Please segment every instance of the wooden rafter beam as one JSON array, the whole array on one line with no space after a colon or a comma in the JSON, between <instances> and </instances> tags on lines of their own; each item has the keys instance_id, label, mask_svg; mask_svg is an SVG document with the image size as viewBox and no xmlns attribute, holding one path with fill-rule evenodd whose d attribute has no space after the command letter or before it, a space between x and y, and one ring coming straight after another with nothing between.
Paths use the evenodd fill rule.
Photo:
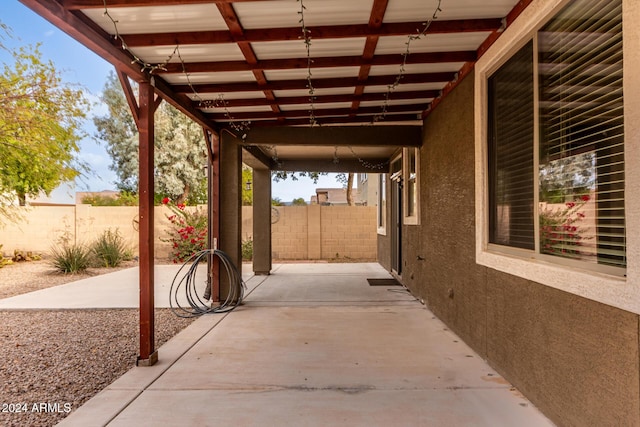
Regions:
<instances>
[{"instance_id":1,"label":"wooden rafter beam","mask_svg":"<svg viewBox=\"0 0 640 427\"><path fill-rule=\"evenodd\" d=\"M157 74L172 74L217 72L294 69L307 69L307 58L285 58L275 60L260 60L253 64L249 64L245 61L194 62L186 63L170 63L166 65L166 71L158 71ZM384 55L377 55L370 59L365 59L361 56L329 57L313 58L312 68L321 68L366 66L399 65L400 55L396 54L386 54ZM439 52L413 53L408 57L407 64L419 64L461 62L471 62L477 59L477 51L453 51L449 52Z\"/></svg>"},{"instance_id":2,"label":"wooden rafter beam","mask_svg":"<svg viewBox=\"0 0 640 427\"><path fill-rule=\"evenodd\" d=\"M139 119L140 115L138 103L134 92L131 86L128 76L123 72L117 69L116 72L120 82L131 112L135 122L138 127L139 125Z\"/></svg>"},{"instance_id":3,"label":"wooden rafter beam","mask_svg":"<svg viewBox=\"0 0 640 427\"><path fill-rule=\"evenodd\" d=\"M107 35L99 33L97 29L89 25L73 13L65 9L57 1L43 0L19 0L28 7L108 62L112 64L120 71L139 83L151 83L159 94L166 100L199 124L211 130L215 130L215 124L206 119L199 110L191 108L189 99L184 94L176 94L170 86L159 76L154 77L142 71L138 65L133 63L131 56L112 44Z\"/></svg>"},{"instance_id":4,"label":"wooden rafter beam","mask_svg":"<svg viewBox=\"0 0 640 427\"><path fill-rule=\"evenodd\" d=\"M402 125L399 126L346 126L324 127L290 127L282 126L275 128L253 129L247 134L247 138L241 143L245 145L271 146L275 145L284 146L309 146L332 147L340 146L355 147L389 147L422 146L422 126Z\"/></svg>"},{"instance_id":5,"label":"wooden rafter beam","mask_svg":"<svg viewBox=\"0 0 640 427\"><path fill-rule=\"evenodd\" d=\"M296 96L294 97L278 97L274 100L262 98L238 99L233 99L225 100L225 107L240 107L255 106L286 105L309 104L309 96ZM316 96L314 99L314 104L334 103L343 102L351 102L355 100L359 102L376 101L383 101L387 93L366 93L358 96L349 94L345 95L332 95ZM416 91L394 92L393 96L393 100L413 99L427 99L434 98L440 95L440 90L426 90L422 91ZM194 108L204 108L208 105L200 101L193 101ZM211 103L216 102L213 99Z\"/></svg>"},{"instance_id":6,"label":"wooden rafter beam","mask_svg":"<svg viewBox=\"0 0 640 427\"><path fill-rule=\"evenodd\" d=\"M477 50L477 58L479 59L493 44L501 36L505 29L509 27L522 12L531 4L533 0L520 0L507 15L504 20L503 25L499 30L493 31L491 35L487 37ZM423 113L423 118L426 118L440 103L447 95L454 90L469 73L474 69L475 61L466 63L460 70L454 80L450 82L444 87L440 96L435 99Z\"/></svg>"},{"instance_id":7,"label":"wooden rafter beam","mask_svg":"<svg viewBox=\"0 0 640 427\"><path fill-rule=\"evenodd\" d=\"M230 114L233 120L248 120L290 118L309 117L309 108L298 110L289 110L276 114L272 112L259 111L253 112L239 112ZM355 112L349 108L338 108L324 109L318 108L314 109L314 115L318 117L348 115L351 113L376 115L382 112L381 107L361 107ZM386 108L387 113L407 113L421 114L426 108L426 104L413 104L409 105L391 105ZM214 121L227 120L230 118L224 113L209 113L208 116Z\"/></svg>"},{"instance_id":8,"label":"wooden rafter beam","mask_svg":"<svg viewBox=\"0 0 640 427\"><path fill-rule=\"evenodd\" d=\"M243 38L245 31L241 26L240 21L232 5L227 3L219 3L217 6L231 33L234 37ZM245 57L246 63L250 66L255 66L258 62L258 58L249 42L242 41L237 43L238 46ZM252 70L258 84L265 85L267 84L267 79L263 70L257 69ZM264 90L264 94L268 100L274 100L275 96L271 90ZM272 111L276 113L281 112L277 104L271 104Z\"/></svg>"},{"instance_id":9,"label":"wooden rafter beam","mask_svg":"<svg viewBox=\"0 0 640 427\"><path fill-rule=\"evenodd\" d=\"M262 168L272 169L275 165L275 162L257 146L244 145L243 148L243 162L253 169Z\"/></svg>"},{"instance_id":10,"label":"wooden rafter beam","mask_svg":"<svg viewBox=\"0 0 640 427\"><path fill-rule=\"evenodd\" d=\"M379 40L379 35L368 35L366 41L362 57L363 63L360 67L358 76L358 80L364 82L368 78L371 68L371 61L375 55L375 51ZM389 0L374 0L368 26L371 30L379 30L382 26ZM353 93L356 98L364 93L365 85L358 85ZM360 100L355 98L352 103L351 110L357 110L360 104Z\"/></svg>"},{"instance_id":11,"label":"wooden rafter beam","mask_svg":"<svg viewBox=\"0 0 640 427\"><path fill-rule=\"evenodd\" d=\"M247 42L251 43L275 41L298 41L301 33L300 28L249 29L241 31L211 31L177 32L138 34L120 34L130 47L138 47L168 45L218 44ZM310 27L314 40L321 39L332 39L362 37L404 36L416 33L423 26L423 22L406 22L381 24L379 28L369 26L368 24L354 25L322 26ZM501 26L501 19L470 19L464 20L433 21L428 30L427 34L444 34L474 32L490 32L498 30ZM227 12L233 6L227 3L217 5L222 10L223 18L229 23ZM239 22L236 16L232 22Z\"/></svg>"},{"instance_id":12,"label":"wooden rafter beam","mask_svg":"<svg viewBox=\"0 0 640 427\"><path fill-rule=\"evenodd\" d=\"M193 93L194 89L198 94L209 93L219 93L261 91L266 90L287 90L306 89L306 80L282 80L280 81L272 81L264 85L256 83L201 84L187 85L175 85L174 88L178 93ZM452 72L444 72L442 73L409 74L403 75L402 82L403 84L447 82L453 79L456 73ZM313 83L315 89L344 87L353 87L363 83L356 78L336 78L314 79ZM380 76L369 77L366 82L366 86L386 86L393 83L398 76L394 75Z\"/></svg>"},{"instance_id":13,"label":"wooden rafter beam","mask_svg":"<svg viewBox=\"0 0 640 427\"><path fill-rule=\"evenodd\" d=\"M220 4L225 3L231 3L247 1L264 1L262 0L108 0L108 8L133 7L156 6L167 6L195 4L205 4L216 3ZM104 8L104 0L61 0L62 5L69 10L89 9Z\"/></svg>"},{"instance_id":14,"label":"wooden rafter beam","mask_svg":"<svg viewBox=\"0 0 640 427\"><path fill-rule=\"evenodd\" d=\"M260 128L291 126L309 126L310 122L308 117L304 118L300 118L275 120L259 120L251 122L251 131ZM319 117L317 121L321 125L351 124L360 123L363 125L372 125L372 116L357 116L353 117L345 116L340 117ZM401 122L415 122L417 127L422 124L422 120L417 117L416 114L389 114L384 120L378 123ZM377 128L380 126L369 126L373 128ZM225 123L220 123L222 127Z\"/></svg>"}]
</instances>

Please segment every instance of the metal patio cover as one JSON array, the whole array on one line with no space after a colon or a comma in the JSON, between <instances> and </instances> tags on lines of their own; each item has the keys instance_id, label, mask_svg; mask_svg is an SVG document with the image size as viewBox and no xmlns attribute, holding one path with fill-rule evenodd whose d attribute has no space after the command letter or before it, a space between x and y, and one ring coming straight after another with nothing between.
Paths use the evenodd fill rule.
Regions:
<instances>
[{"instance_id":1,"label":"metal patio cover","mask_svg":"<svg viewBox=\"0 0 640 427\"><path fill-rule=\"evenodd\" d=\"M239 136L263 127L284 126L407 125L420 126L423 119L472 68L476 60L531 0L502 0L163 0L20 0L26 5L108 61L133 80L151 82L162 97L208 129L217 132L226 127ZM266 156L273 156L267 148L261 147ZM327 147L326 156L336 154Z\"/></svg>"}]
</instances>

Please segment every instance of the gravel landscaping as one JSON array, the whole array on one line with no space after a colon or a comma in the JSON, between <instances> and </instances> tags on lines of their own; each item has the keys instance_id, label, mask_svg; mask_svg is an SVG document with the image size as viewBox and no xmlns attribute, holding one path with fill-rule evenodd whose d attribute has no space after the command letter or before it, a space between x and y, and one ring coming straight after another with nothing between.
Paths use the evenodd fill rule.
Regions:
<instances>
[{"instance_id":1,"label":"gravel landscaping","mask_svg":"<svg viewBox=\"0 0 640 427\"><path fill-rule=\"evenodd\" d=\"M138 351L138 311L134 309L55 310L0 311L0 385L0 426L49 426L54 425L97 393L134 366ZM13 264L0 269L0 299L15 295L61 284L114 270L110 269L93 269L81 275L64 275L55 273L46 261L37 261ZM156 347L160 346L194 320L176 317L169 309L156 309Z\"/></svg>"}]
</instances>

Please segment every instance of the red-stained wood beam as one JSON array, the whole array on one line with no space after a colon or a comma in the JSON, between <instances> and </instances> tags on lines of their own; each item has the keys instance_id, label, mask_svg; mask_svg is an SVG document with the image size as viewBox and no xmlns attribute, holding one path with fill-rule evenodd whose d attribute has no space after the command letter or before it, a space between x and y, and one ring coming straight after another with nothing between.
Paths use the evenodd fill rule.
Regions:
<instances>
[{"instance_id":1,"label":"red-stained wood beam","mask_svg":"<svg viewBox=\"0 0 640 427\"><path fill-rule=\"evenodd\" d=\"M168 45L218 44L247 42L292 41L298 41L302 31L297 27L234 30L239 24L235 12L229 13L232 8L231 4L217 4L231 31L205 31L129 34L120 34L130 47L138 47ZM374 4L374 14L370 22L380 22L379 27L372 26L368 24L308 27L312 31L313 39L333 39L363 37L404 36L417 33L424 26L423 22L388 23L382 24L378 14L385 12L380 5ZM445 34L475 32L490 32L498 30L502 24L501 19L485 19L445 20L432 22L426 34ZM385 3L389 0L378 0Z\"/></svg>"},{"instance_id":2,"label":"red-stained wood beam","mask_svg":"<svg viewBox=\"0 0 640 427\"><path fill-rule=\"evenodd\" d=\"M191 108L187 98L176 94L166 82L159 76L153 77L142 71L140 66L132 62L132 57L120 48L113 45L111 41L111 37L94 26L90 25L78 16L62 7L57 1L45 0L19 0L25 5L102 58L115 66L117 70L123 72L133 80L139 83L144 82L152 83L156 90L163 98L202 126L215 130L215 124L210 122L197 110Z\"/></svg>"},{"instance_id":3,"label":"red-stained wood beam","mask_svg":"<svg viewBox=\"0 0 640 427\"><path fill-rule=\"evenodd\" d=\"M235 37L241 38L244 37L245 32L240 23L237 15L232 5L227 3L219 3L217 6L231 33ZM258 63L258 59L250 43L245 41L242 41L237 43L247 62L251 67ZM263 70L254 69L253 73L259 85L267 85L267 80ZM276 98L271 90L263 90L266 98L273 101ZM271 105L272 110L276 113L280 111L279 107L275 104Z\"/></svg>"},{"instance_id":4,"label":"red-stained wood beam","mask_svg":"<svg viewBox=\"0 0 640 427\"><path fill-rule=\"evenodd\" d=\"M298 110L289 110L276 114L272 112L259 111L255 112L242 112L232 113L232 119L237 120L280 119L294 118L309 116L309 108ZM389 113L395 113L414 112L414 115L420 113L426 108L426 104L413 104L411 105L392 105L387 107L386 110ZM315 108L314 113L317 117L347 115L354 112L349 108L337 108L327 109ZM369 114L374 115L381 112L381 108L377 106L372 107L362 107L355 111L356 114ZM209 113L208 116L217 121L221 121L228 120L228 116L224 113Z\"/></svg>"},{"instance_id":5,"label":"red-stained wood beam","mask_svg":"<svg viewBox=\"0 0 640 427\"><path fill-rule=\"evenodd\" d=\"M282 80L280 81L272 81L264 85L253 83L204 84L194 84L193 88L188 85L178 85L174 86L174 90L179 93L190 93L195 89L199 94L208 93L222 93L271 90L285 90L306 89L307 80ZM452 80L455 76L455 72L444 72L441 73L407 74L402 77L402 84L427 83L443 83ZM315 89L326 88L349 87L354 87L362 83L355 78L329 78L327 79L315 79L313 82ZM379 76L369 77L366 82L366 86L386 86L393 83L397 76L393 75L389 76Z\"/></svg>"},{"instance_id":6,"label":"red-stained wood beam","mask_svg":"<svg viewBox=\"0 0 640 427\"><path fill-rule=\"evenodd\" d=\"M209 162L208 185L209 190L208 192L209 248L214 249L216 248L220 238L220 143L219 136L206 129L203 129L208 153ZM211 256L209 262L210 269L209 276L211 283L211 298L213 302L220 302L220 259L216 256Z\"/></svg>"},{"instance_id":7,"label":"red-stained wood beam","mask_svg":"<svg viewBox=\"0 0 640 427\"><path fill-rule=\"evenodd\" d=\"M251 122L251 128L254 129L263 127L286 126L308 126L310 125L308 116L307 118L301 118L274 120L259 120ZM371 125L373 116L357 116L353 117L345 116L340 117L318 117L318 124L322 125L362 123L364 125ZM415 113L413 114L389 114L385 117L385 121L380 124L398 122L415 122L417 126L422 122Z\"/></svg>"},{"instance_id":8,"label":"red-stained wood beam","mask_svg":"<svg viewBox=\"0 0 640 427\"><path fill-rule=\"evenodd\" d=\"M505 19L502 28L498 31L494 31L480 46L477 50L477 58L479 59L501 35L507 27L511 25L520 14L530 5L533 0L520 0L509 13ZM450 82L443 88L441 96L438 97L432 101L427 109L423 113L423 118L425 118L436 108L449 93L455 89L468 74L474 69L475 61L471 62L467 62L457 74L456 79Z\"/></svg>"},{"instance_id":9,"label":"red-stained wood beam","mask_svg":"<svg viewBox=\"0 0 640 427\"><path fill-rule=\"evenodd\" d=\"M253 64L249 64L245 61L194 62L182 64L171 63L166 65L166 71L156 71L157 74L171 74L196 73L242 71L298 69L307 70L307 58L283 58L275 60L260 60ZM355 66L399 65L402 59L400 54L386 54L384 55L377 55L370 59L366 60L361 56L329 57L313 58L312 68L350 67ZM413 53L408 57L407 64L421 64L476 61L477 57L476 51L452 51L450 52L439 52Z\"/></svg>"},{"instance_id":10,"label":"red-stained wood beam","mask_svg":"<svg viewBox=\"0 0 640 427\"><path fill-rule=\"evenodd\" d=\"M139 125L139 114L140 116L139 107L136 98L135 94L132 88L128 77L125 73L121 71L116 69L116 73L118 77L122 87L131 112L135 122L138 127Z\"/></svg>"},{"instance_id":11,"label":"red-stained wood beam","mask_svg":"<svg viewBox=\"0 0 640 427\"><path fill-rule=\"evenodd\" d=\"M56 1L40 0L20 0L23 4L84 45L101 57L115 66L137 81L143 81L148 77L139 69L141 68L131 63L131 57L121 50L117 48L112 44L110 39L105 37L97 33L84 22L75 15L67 10Z\"/></svg>"},{"instance_id":12,"label":"red-stained wood beam","mask_svg":"<svg viewBox=\"0 0 640 427\"><path fill-rule=\"evenodd\" d=\"M269 100L264 98L236 99L225 100L226 107L266 106L275 104L282 105L309 104L309 96L297 96L295 97L279 97L275 100ZM351 102L356 98L359 102L374 101L381 101L385 99L386 93L367 93L357 96L348 94L342 95L332 95L316 96L314 99L314 104L334 103L343 102ZM434 98L440 95L440 90L425 90L423 91L407 91L394 93L394 100L411 99L425 99ZM206 108L207 102L203 103L200 101L193 101L194 108ZM211 100L212 106L216 100Z\"/></svg>"},{"instance_id":13,"label":"red-stained wood beam","mask_svg":"<svg viewBox=\"0 0 640 427\"><path fill-rule=\"evenodd\" d=\"M379 40L379 35L368 35L366 40L362 58L364 63L360 68L358 78L359 81L364 82L368 78L371 68L370 62L375 55L375 51ZM388 0L374 0L368 26L369 29L374 30L378 30L382 27L384 17L388 4ZM364 93L365 87L364 85L358 85L354 92L354 96L358 97ZM354 112L360 107L360 100L356 98L353 100L351 108Z\"/></svg>"},{"instance_id":14,"label":"red-stained wood beam","mask_svg":"<svg viewBox=\"0 0 640 427\"><path fill-rule=\"evenodd\" d=\"M131 7L158 6L175 6L192 4L229 3L248 1L269 1L267 0L108 0L108 8ZM104 0L61 0L61 2L66 9L72 10L87 9L104 8Z\"/></svg>"},{"instance_id":15,"label":"red-stained wood beam","mask_svg":"<svg viewBox=\"0 0 640 427\"><path fill-rule=\"evenodd\" d=\"M154 89L150 84L142 82L139 86L139 118L138 122L139 142L139 264L139 353L137 365L151 366L158 361L158 355L155 349L154 296L154 159Z\"/></svg>"}]
</instances>

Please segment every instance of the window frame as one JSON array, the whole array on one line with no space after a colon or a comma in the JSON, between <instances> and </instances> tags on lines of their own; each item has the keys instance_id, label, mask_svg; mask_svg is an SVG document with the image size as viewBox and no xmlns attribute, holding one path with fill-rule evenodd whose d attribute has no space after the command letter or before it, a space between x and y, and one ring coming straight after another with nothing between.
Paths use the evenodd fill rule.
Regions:
<instances>
[{"instance_id":1,"label":"window frame","mask_svg":"<svg viewBox=\"0 0 640 427\"><path fill-rule=\"evenodd\" d=\"M489 243L489 203L488 196L489 184L487 131L488 127L488 78L530 40L535 39L535 33L568 4L570 0L534 0L476 63L474 105L475 116L476 198L476 262L486 267L636 313L640 313L640 278L638 266L640 259L640 186L640 133L640 103L632 101L640 92L640 30L624 24L640 20L640 6L632 4L634 0L623 0L623 41L624 69L625 165L625 208L627 235L627 267L625 276L614 275L612 271L586 271L582 262L541 254L532 257L534 252ZM539 129L535 125L534 149L538 149ZM534 107L535 123L539 122L538 109ZM538 87L538 75L534 72L534 87ZM534 190L535 204L539 197ZM538 233L539 221L534 221ZM538 58L534 55L535 65Z\"/></svg>"},{"instance_id":2,"label":"window frame","mask_svg":"<svg viewBox=\"0 0 640 427\"><path fill-rule=\"evenodd\" d=\"M386 192L387 182L387 173L381 173L378 178L377 199L377 235L387 235L387 196Z\"/></svg>"},{"instance_id":3,"label":"window frame","mask_svg":"<svg viewBox=\"0 0 640 427\"><path fill-rule=\"evenodd\" d=\"M417 147L404 147L402 153L402 158L403 196L403 225L420 225L420 149ZM411 150L414 154L413 158L414 160L415 176L414 178L415 186L414 190L415 192L414 211L409 213L409 188L411 180L411 167L410 169Z\"/></svg>"}]
</instances>

